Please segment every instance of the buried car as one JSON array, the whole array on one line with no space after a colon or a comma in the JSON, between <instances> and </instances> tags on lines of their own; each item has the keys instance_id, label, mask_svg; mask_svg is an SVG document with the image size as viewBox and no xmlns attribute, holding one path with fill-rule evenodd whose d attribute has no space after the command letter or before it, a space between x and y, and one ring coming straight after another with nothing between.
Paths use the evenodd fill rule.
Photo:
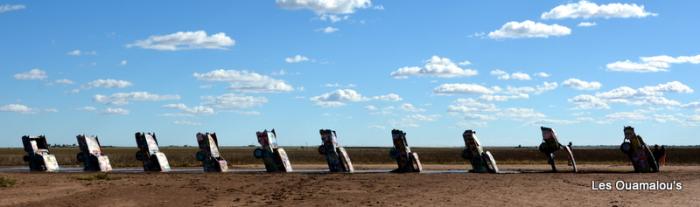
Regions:
<instances>
[{"instance_id":1,"label":"buried car","mask_svg":"<svg viewBox=\"0 0 700 207\"><path fill-rule=\"evenodd\" d=\"M135 138L139 151L136 152L136 159L143 162L144 171L152 171L169 172L171 169L168 161L164 153L159 151L158 142L155 133L148 133L138 132L135 134Z\"/></svg>"},{"instance_id":2,"label":"buried car","mask_svg":"<svg viewBox=\"0 0 700 207\"><path fill-rule=\"evenodd\" d=\"M276 133L274 129L270 131L266 130L256 132L257 139L261 147L255 149L253 154L255 158L262 159L264 163L267 172L291 172L293 171L292 167L286 152L283 148L279 147L277 143Z\"/></svg>"},{"instance_id":3,"label":"buried car","mask_svg":"<svg viewBox=\"0 0 700 207\"><path fill-rule=\"evenodd\" d=\"M557 172L555 160L555 155L554 153L562 148L566 150L569 160L569 165L571 165L573 169L573 173L578 171L571 147L569 146L565 146L559 143L556 133L552 128L545 127L541 127L542 134L543 140L539 147L539 151L543 153L547 156L548 162L551 166L553 172Z\"/></svg>"},{"instance_id":4,"label":"buried car","mask_svg":"<svg viewBox=\"0 0 700 207\"><path fill-rule=\"evenodd\" d=\"M471 130L467 130L463 133L463 137L466 147L463 151L462 156L465 159L470 161L472 168L469 172L482 173L498 173L498 168L496 164L495 160L492 155L489 151L484 151L476 135L476 131Z\"/></svg>"},{"instance_id":5,"label":"buried car","mask_svg":"<svg viewBox=\"0 0 700 207\"><path fill-rule=\"evenodd\" d=\"M659 172L659 166L657 161L654 155L651 151L648 145L643 141L642 137L636 134L633 127L629 126L625 126L623 130L625 136L623 142L620 147L621 151L626 154L632 163L635 172Z\"/></svg>"},{"instance_id":6,"label":"buried car","mask_svg":"<svg viewBox=\"0 0 700 207\"><path fill-rule=\"evenodd\" d=\"M202 165L205 172L228 172L228 164L226 160L221 156L220 152L217 138L216 133L197 133L196 137L198 142L199 150L195 155L197 160L202 162Z\"/></svg>"},{"instance_id":7,"label":"buried car","mask_svg":"<svg viewBox=\"0 0 700 207\"><path fill-rule=\"evenodd\" d=\"M421 172L423 168L418 156L417 152L412 152L407 142L406 137L406 133L400 130L394 129L392 131L392 138L394 147L390 150L390 154L391 158L397 161L398 168L391 171L392 172L402 173L407 172Z\"/></svg>"},{"instance_id":8,"label":"buried car","mask_svg":"<svg viewBox=\"0 0 700 207\"><path fill-rule=\"evenodd\" d=\"M59 170L59 166L54 155L49 153L49 147L46 140L45 136L42 135L37 137L23 136L22 139L24 149L27 154L22 159L29 164L30 171L34 171L55 172Z\"/></svg>"},{"instance_id":9,"label":"buried car","mask_svg":"<svg viewBox=\"0 0 700 207\"><path fill-rule=\"evenodd\" d=\"M103 154L99 140L97 136L77 135L77 140L79 145L80 151L77 155L78 162L82 162L84 167L84 171L95 171L108 172L112 170L112 168L108 156Z\"/></svg>"},{"instance_id":10,"label":"buried car","mask_svg":"<svg viewBox=\"0 0 700 207\"><path fill-rule=\"evenodd\" d=\"M338 144L337 140L336 131L328 129L321 129L319 132L321 136L322 142L318 149L319 153L325 157L329 167L330 172L348 172L352 173L354 170L354 168L348 154L344 148Z\"/></svg>"}]
</instances>

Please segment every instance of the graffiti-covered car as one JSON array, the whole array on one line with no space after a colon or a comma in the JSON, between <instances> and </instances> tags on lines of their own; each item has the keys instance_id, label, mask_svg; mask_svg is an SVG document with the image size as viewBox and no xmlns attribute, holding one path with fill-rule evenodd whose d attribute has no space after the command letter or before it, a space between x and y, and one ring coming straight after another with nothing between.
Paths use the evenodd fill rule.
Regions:
<instances>
[{"instance_id":1,"label":"graffiti-covered car","mask_svg":"<svg viewBox=\"0 0 700 207\"><path fill-rule=\"evenodd\" d=\"M390 155L392 159L396 160L398 167L397 169L392 170L392 172L402 173L407 172L422 172L422 165L416 152L412 152L407 142L406 133L400 130L394 129L393 128L392 132L392 139L394 147L390 151Z\"/></svg>"},{"instance_id":2,"label":"graffiti-covered car","mask_svg":"<svg viewBox=\"0 0 700 207\"><path fill-rule=\"evenodd\" d=\"M135 138L139 151L136 152L136 159L143 162L144 171L169 172L171 169L169 163L165 154L159 151L158 142L155 133L150 133L138 132L135 134Z\"/></svg>"},{"instance_id":3,"label":"graffiti-covered car","mask_svg":"<svg viewBox=\"0 0 700 207\"><path fill-rule=\"evenodd\" d=\"M199 150L195 155L197 160L202 162L203 170L206 172L228 172L228 164L226 160L221 156L220 152L217 138L216 133L197 133L196 137L198 142Z\"/></svg>"},{"instance_id":4,"label":"graffiti-covered car","mask_svg":"<svg viewBox=\"0 0 700 207\"><path fill-rule=\"evenodd\" d=\"M26 154L22 159L29 164L30 171L34 171L55 172L59 170L59 166L54 155L50 153L48 144L45 136L42 135L37 137L25 136L21 137Z\"/></svg>"},{"instance_id":5,"label":"graffiti-covered car","mask_svg":"<svg viewBox=\"0 0 700 207\"><path fill-rule=\"evenodd\" d=\"M563 148L565 149L569 160L569 165L571 165L573 169L573 173L578 171L571 147L562 145L558 140L556 133L552 128L545 127L541 127L542 137L542 142L539 147L539 151L545 154L548 162L551 166L553 172L557 172L557 169L555 159L555 152Z\"/></svg>"},{"instance_id":6,"label":"graffiti-covered car","mask_svg":"<svg viewBox=\"0 0 700 207\"><path fill-rule=\"evenodd\" d=\"M624 137L623 142L620 147L621 151L626 154L632 163L635 172L659 172L659 167L658 162L648 146L643 140L641 136L636 134L634 128L630 126L626 126L623 130L625 136Z\"/></svg>"},{"instance_id":7,"label":"graffiti-covered car","mask_svg":"<svg viewBox=\"0 0 700 207\"><path fill-rule=\"evenodd\" d=\"M265 130L256 132L257 139L261 147L255 149L253 154L255 158L262 159L265 166L267 172L291 172L293 171L291 163L287 155L286 151L282 148L278 146L276 133L274 129L270 130L271 131Z\"/></svg>"},{"instance_id":8,"label":"graffiti-covered car","mask_svg":"<svg viewBox=\"0 0 700 207\"><path fill-rule=\"evenodd\" d=\"M466 130L463 134L463 138L466 146L462 154L463 158L470 161L472 168L469 172L482 173L498 173L498 168L495 160L493 156L489 151L485 151L482 146L476 135L476 131L472 130Z\"/></svg>"},{"instance_id":9,"label":"graffiti-covered car","mask_svg":"<svg viewBox=\"0 0 700 207\"><path fill-rule=\"evenodd\" d=\"M77 139L80 150L76 157L79 162L83 163L84 171L95 171L108 172L112 170L110 162L109 157L102 152L101 146L98 137L96 136L77 135Z\"/></svg>"},{"instance_id":10,"label":"graffiti-covered car","mask_svg":"<svg viewBox=\"0 0 700 207\"><path fill-rule=\"evenodd\" d=\"M351 161L349 156L344 147L340 146L337 139L336 131L328 129L321 129L319 132L321 137L322 143L318 149L319 153L324 156L326 160L329 167L329 172L353 172L354 168Z\"/></svg>"}]
</instances>

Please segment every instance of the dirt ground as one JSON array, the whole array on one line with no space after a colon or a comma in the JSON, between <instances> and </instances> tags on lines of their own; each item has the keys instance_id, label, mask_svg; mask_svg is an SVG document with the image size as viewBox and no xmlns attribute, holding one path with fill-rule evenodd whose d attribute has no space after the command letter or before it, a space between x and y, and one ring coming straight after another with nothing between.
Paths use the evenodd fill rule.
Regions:
<instances>
[{"instance_id":1,"label":"dirt ground","mask_svg":"<svg viewBox=\"0 0 700 207\"><path fill-rule=\"evenodd\" d=\"M243 171L228 173L110 173L107 178L97 179L97 173L50 173L0 172L0 176L16 180L15 186L0 189L0 206L495 206L499 205L538 206L697 206L700 202L700 166L666 166L661 173L651 174L629 173L631 166L581 165L582 173L549 173L537 172L546 169L546 165L518 165L500 166L509 173L499 174L476 174L463 172L465 165L428 165L426 173L392 174L380 171L390 169L391 165L377 165L357 166L361 173L349 174L334 174L324 173L320 165L297 166L300 172L283 174ZM682 190L658 191L593 191L590 182L614 182L619 180L627 182L682 182Z\"/></svg>"}]
</instances>

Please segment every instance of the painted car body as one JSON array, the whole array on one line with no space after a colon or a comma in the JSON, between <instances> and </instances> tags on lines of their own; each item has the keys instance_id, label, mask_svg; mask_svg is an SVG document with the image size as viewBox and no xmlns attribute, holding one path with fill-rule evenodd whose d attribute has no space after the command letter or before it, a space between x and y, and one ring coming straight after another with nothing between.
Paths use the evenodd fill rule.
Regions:
<instances>
[{"instance_id":1,"label":"painted car body","mask_svg":"<svg viewBox=\"0 0 700 207\"><path fill-rule=\"evenodd\" d=\"M565 149L569 160L569 165L573 167L573 172L578 172L575 159L571 147L562 145L558 140L556 133L552 128L545 127L541 127L542 137L543 140L539 147L539 151L545 154L547 158L548 162L551 166L553 172L557 172L555 160L555 152L563 148Z\"/></svg>"},{"instance_id":2,"label":"painted car body","mask_svg":"<svg viewBox=\"0 0 700 207\"><path fill-rule=\"evenodd\" d=\"M80 151L77 155L78 161L83 163L84 171L95 171L108 172L112 170L109 158L102 152L100 143L98 137L96 136L77 135L77 139Z\"/></svg>"},{"instance_id":3,"label":"painted car body","mask_svg":"<svg viewBox=\"0 0 700 207\"><path fill-rule=\"evenodd\" d=\"M287 155L286 151L282 148L278 146L277 141L277 137L276 133L274 129L270 130L271 131L265 130L256 132L257 139L261 147L255 149L253 154L255 158L262 159L265 166L267 172L291 172L293 171L291 163Z\"/></svg>"},{"instance_id":4,"label":"painted car body","mask_svg":"<svg viewBox=\"0 0 700 207\"><path fill-rule=\"evenodd\" d=\"M471 164L472 168L469 172L482 173L498 173L498 168L492 154L488 151L485 152L476 135L476 131L472 130L467 130L463 133L463 137L466 147L462 154L463 158L469 160Z\"/></svg>"},{"instance_id":5,"label":"painted car body","mask_svg":"<svg viewBox=\"0 0 700 207\"><path fill-rule=\"evenodd\" d=\"M228 164L226 160L221 156L218 143L218 139L215 133L197 133L196 137L198 142L199 150L195 155L197 160L202 162L203 170L206 172L228 172Z\"/></svg>"},{"instance_id":6,"label":"painted car body","mask_svg":"<svg viewBox=\"0 0 700 207\"><path fill-rule=\"evenodd\" d=\"M351 173L355 170L348 154L344 148L338 144L336 132L334 130L326 129L321 129L319 132L321 137L322 143L319 147L319 153L324 156L326 160L329 167L329 172L347 172Z\"/></svg>"},{"instance_id":7,"label":"painted car body","mask_svg":"<svg viewBox=\"0 0 700 207\"><path fill-rule=\"evenodd\" d=\"M620 148L622 152L626 154L632 163L635 172L659 172L659 166L657 160L654 156L649 147L643 140L642 137L636 134L633 127L629 126L625 126L623 130L625 136Z\"/></svg>"},{"instance_id":8,"label":"painted car body","mask_svg":"<svg viewBox=\"0 0 700 207\"><path fill-rule=\"evenodd\" d=\"M412 151L408 145L406 137L406 133L400 130L392 129L392 139L394 147L390 152L390 156L397 162L398 168L391 171L394 172L400 173L411 172L422 172L423 168L417 153Z\"/></svg>"},{"instance_id":9,"label":"painted car body","mask_svg":"<svg viewBox=\"0 0 700 207\"><path fill-rule=\"evenodd\" d=\"M26 154L23 158L25 162L29 164L30 171L56 172L60 169L57 161L54 155L50 153L48 144L46 140L45 136L32 137L27 135L22 137L23 146Z\"/></svg>"},{"instance_id":10,"label":"painted car body","mask_svg":"<svg viewBox=\"0 0 700 207\"><path fill-rule=\"evenodd\" d=\"M167 172L171 170L169 163L165 154L159 151L158 142L155 133L150 133L138 132L135 134L135 138L139 151L136 152L136 159L143 162L144 171Z\"/></svg>"}]
</instances>

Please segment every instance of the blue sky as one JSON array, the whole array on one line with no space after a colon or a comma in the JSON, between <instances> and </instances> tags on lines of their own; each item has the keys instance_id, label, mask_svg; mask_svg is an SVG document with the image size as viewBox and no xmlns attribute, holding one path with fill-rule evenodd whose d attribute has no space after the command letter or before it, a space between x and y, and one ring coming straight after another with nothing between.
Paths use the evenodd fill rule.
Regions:
<instances>
[{"instance_id":1,"label":"blue sky","mask_svg":"<svg viewBox=\"0 0 700 207\"><path fill-rule=\"evenodd\" d=\"M697 78L700 73L700 30L697 26L699 2L587 1L483 1L272 0L268 1L219 1L170 3L162 1L69 1L0 1L0 88L0 132L1 146L20 146L20 136L46 134L52 144L75 144L75 134L97 134L105 145L134 146L133 134L138 131L155 131L162 145L195 145L195 134L201 131L217 132L222 145L256 145L255 131L276 128L281 145L316 145L320 143L318 129L329 128L337 130L341 144L355 146L390 146L390 129L404 129L412 146L462 146L461 132L474 128L485 145L537 145L541 139L539 125L554 127L562 141L582 145L612 145L621 143L623 126L632 124L648 143L675 145L696 145L700 115Z\"/></svg>"}]
</instances>

